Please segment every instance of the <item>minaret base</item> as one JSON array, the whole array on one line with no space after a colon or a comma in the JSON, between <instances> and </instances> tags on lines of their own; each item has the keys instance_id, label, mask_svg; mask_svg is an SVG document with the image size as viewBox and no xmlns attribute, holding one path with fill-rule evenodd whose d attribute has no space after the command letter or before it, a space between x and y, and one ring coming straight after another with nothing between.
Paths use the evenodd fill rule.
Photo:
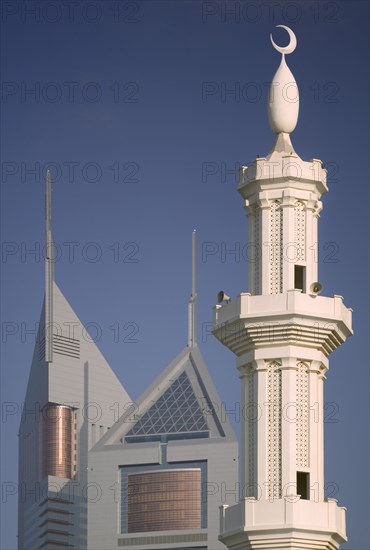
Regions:
<instances>
[{"instance_id":1,"label":"minaret base","mask_svg":"<svg viewBox=\"0 0 370 550\"><path fill-rule=\"evenodd\" d=\"M307 500L302 500L296 495L290 495L285 498L271 502L246 498L235 506L220 506L220 522L221 526L219 539L231 550L269 550L273 549L306 550L335 550L339 549L340 544L347 541L345 526L345 508L338 506L336 499L329 499L323 502L315 502Z\"/></svg>"}]
</instances>

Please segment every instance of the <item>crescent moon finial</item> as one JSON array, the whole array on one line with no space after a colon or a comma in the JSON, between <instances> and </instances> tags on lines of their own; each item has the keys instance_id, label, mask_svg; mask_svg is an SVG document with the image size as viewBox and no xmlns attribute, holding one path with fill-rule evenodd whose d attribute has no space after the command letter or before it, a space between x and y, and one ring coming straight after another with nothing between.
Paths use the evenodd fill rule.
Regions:
<instances>
[{"instance_id":1,"label":"crescent moon finial","mask_svg":"<svg viewBox=\"0 0 370 550\"><path fill-rule=\"evenodd\" d=\"M293 31L288 27L284 25L277 25L277 27L285 29L288 32L290 40L289 44L285 47L278 46L274 41L272 37L272 34L270 34L270 37L273 47L279 52L283 55L292 53L295 49L297 45L297 40L295 35Z\"/></svg>"},{"instance_id":2,"label":"crescent moon finial","mask_svg":"<svg viewBox=\"0 0 370 550\"><path fill-rule=\"evenodd\" d=\"M282 47L276 45L271 34L270 36L273 47L283 55L278 69L275 74L271 83L268 104L268 113L270 126L275 134L289 134L294 131L297 123L299 110L299 90L296 81L285 60L285 54L290 54L295 50L297 43L296 37L294 33L290 28L282 25L277 26L283 28L288 32L290 39L288 46Z\"/></svg>"}]
</instances>

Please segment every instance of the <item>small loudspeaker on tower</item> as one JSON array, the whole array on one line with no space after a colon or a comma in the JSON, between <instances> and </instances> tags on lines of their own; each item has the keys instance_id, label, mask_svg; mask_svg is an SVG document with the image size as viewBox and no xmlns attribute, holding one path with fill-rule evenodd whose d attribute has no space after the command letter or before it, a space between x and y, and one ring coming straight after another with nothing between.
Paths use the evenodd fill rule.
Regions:
<instances>
[{"instance_id":1,"label":"small loudspeaker on tower","mask_svg":"<svg viewBox=\"0 0 370 550\"><path fill-rule=\"evenodd\" d=\"M322 284L318 282L315 282L311 284L310 289L310 293L313 295L318 295L322 292L323 288Z\"/></svg>"},{"instance_id":2,"label":"small loudspeaker on tower","mask_svg":"<svg viewBox=\"0 0 370 550\"><path fill-rule=\"evenodd\" d=\"M227 294L222 291L220 291L217 296L217 300L219 304L220 303L224 301L228 303L231 299Z\"/></svg>"}]
</instances>

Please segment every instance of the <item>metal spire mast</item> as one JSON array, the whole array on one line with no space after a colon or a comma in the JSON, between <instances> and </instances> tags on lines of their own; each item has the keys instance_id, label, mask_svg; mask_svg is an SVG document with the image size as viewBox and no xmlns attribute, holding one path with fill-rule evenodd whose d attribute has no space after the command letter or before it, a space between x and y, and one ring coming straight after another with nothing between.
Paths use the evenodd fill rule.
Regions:
<instances>
[{"instance_id":1,"label":"metal spire mast","mask_svg":"<svg viewBox=\"0 0 370 550\"><path fill-rule=\"evenodd\" d=\"M196 307L197 303L196 282L196 230L194 229L192 233L192 291L188 307L188 346L193 347L197 345Z\"/></svg>"},{"instance_id":2,"label":"metal spire mast","mask_svg":"<svg viewBox=\"0 0 370 550\"><path fill-rule=\"evenodd\" d=\"M53 252L53 242L51 228L51 181L50 170L47 170L46 177L45 206L45 231L46 229L45 238L45 301L45 326L44 330L45 344L45 362L53 362L53 283L54 277Z\"/></svg>"}]
</instances>

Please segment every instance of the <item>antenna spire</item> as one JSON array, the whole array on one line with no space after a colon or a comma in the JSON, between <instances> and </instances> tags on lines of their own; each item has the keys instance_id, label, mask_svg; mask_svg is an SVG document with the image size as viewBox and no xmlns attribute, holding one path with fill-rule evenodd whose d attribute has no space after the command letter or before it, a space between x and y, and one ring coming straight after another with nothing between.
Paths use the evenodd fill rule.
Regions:
<instances>
[{"instance_id":1,"label":"antenna spire","mask_svg":"<svg viewBox=\"0 0 370 550\"><path fill-rule=\"evenodd\" d=\"M192 291L188 307L188 347L195 347L197 344L196 309L197 304L196 283L196 230L194 229L192 233Z\"/></svg>"},{"instance_id":2,"label":"antenna spire","mask_svg":"<svg viewBox=\"0 0 370 550\"><path fill-rule=\"evenodd\" d=\"M51 181L50 170L47 170L46 177L45 206L45 247L46 251L45 256L45 327L44 331L45 341L45 362L53 362L53 285L54 275L53 252L53 242L51 228Z\"/></svg>"}]
</instances>

